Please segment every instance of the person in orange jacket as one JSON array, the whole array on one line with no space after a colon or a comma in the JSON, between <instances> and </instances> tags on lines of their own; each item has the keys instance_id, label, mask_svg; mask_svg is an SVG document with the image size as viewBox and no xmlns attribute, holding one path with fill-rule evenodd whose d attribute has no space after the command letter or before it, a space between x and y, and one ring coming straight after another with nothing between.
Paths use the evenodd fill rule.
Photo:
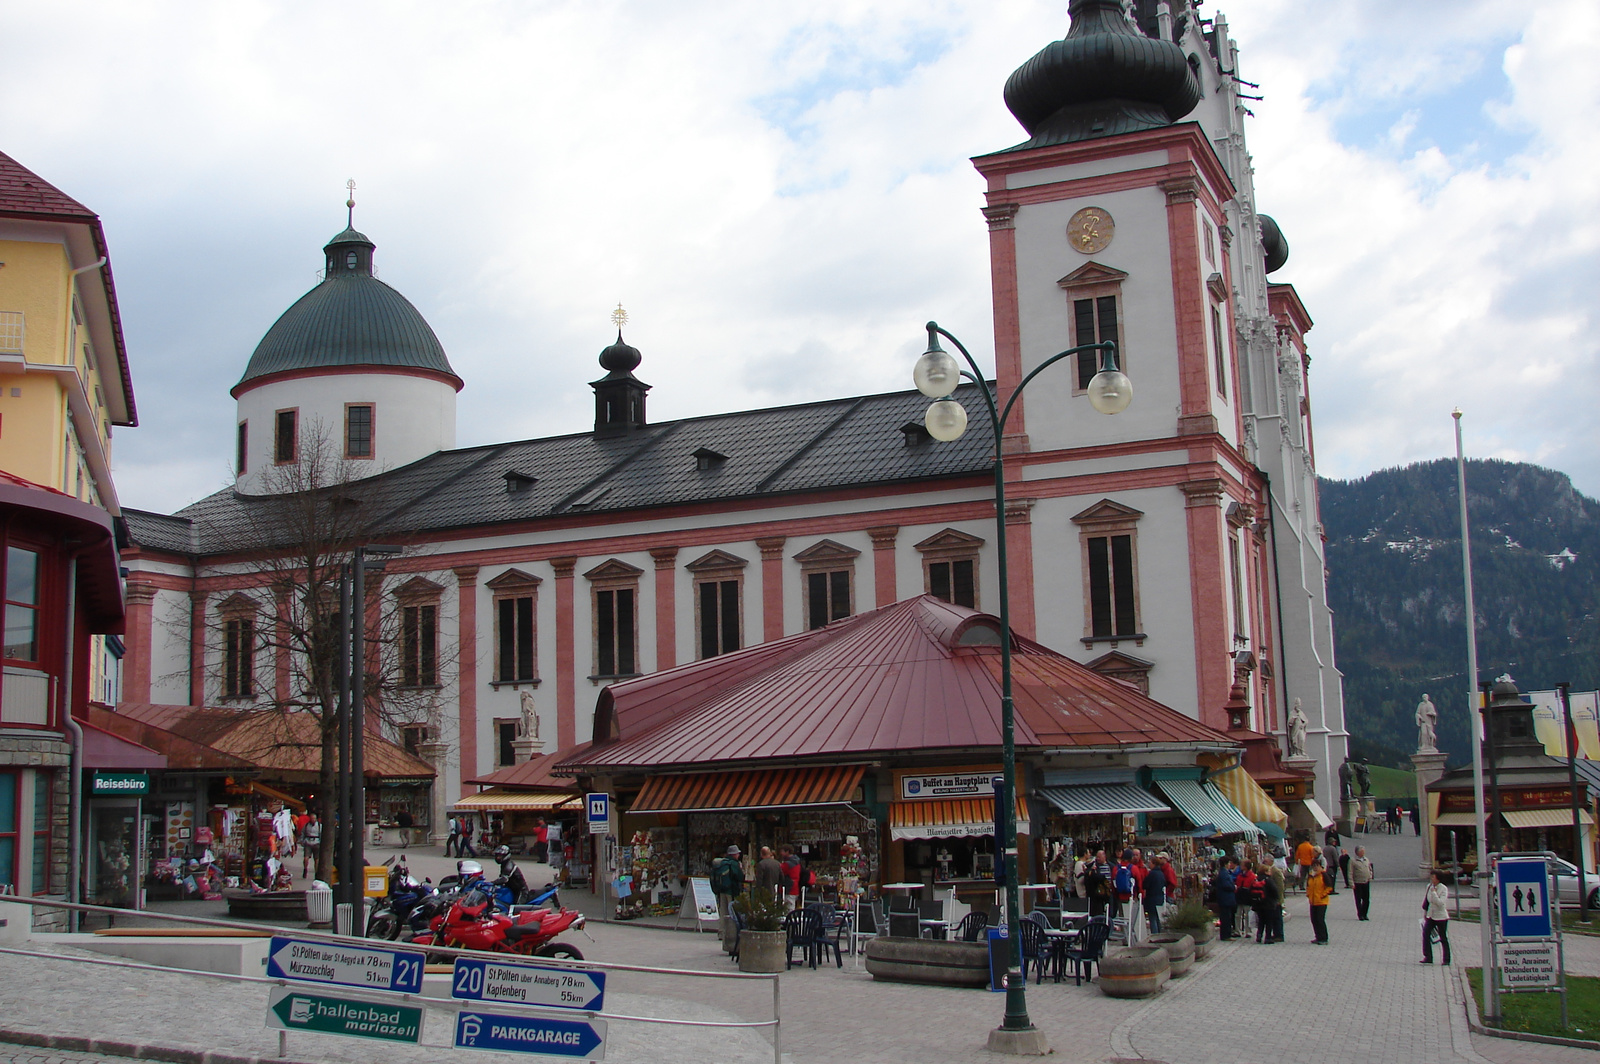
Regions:
<instances>
[{"instance_id":1,"label":"person in orange jacket","mask_svg":"<svg viewBox=\"0 0 1600 1064\"><path fill-rule=\"evenodd\" d=\"M1312 863L1310 873L1306 881L1306 889L1310 910L1310 918L1315 935L1314 944L1328 944L1329 940L1326 920L1328 901L1331 891L1326 874L1326 863L1319 857Z\"/></svg>"},{"instance_id":2,"label":"person in orange jacket","mask_svg":"<svg viewBox=\"0 0 1600 1064\"><path fill-rule=\"evenodd\" d=\"M1297 847L1295 853L1298 871L1298 886L1304 890L1313 863L1318 855L1318 849L1308 838L1302 840Z\"/></svg>"}]
</instances>

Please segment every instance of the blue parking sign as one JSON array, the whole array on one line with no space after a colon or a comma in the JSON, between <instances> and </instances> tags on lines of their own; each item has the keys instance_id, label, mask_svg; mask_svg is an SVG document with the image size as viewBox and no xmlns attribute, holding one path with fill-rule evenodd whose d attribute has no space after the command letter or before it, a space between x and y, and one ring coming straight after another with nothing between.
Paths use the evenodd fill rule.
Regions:
<instances>
[{"instance_id":1,"label":"blue parking sign","mask_svg":"<svg viewBox=\"0 0 1600 1064\"><path fill-rule=\"evenodd\" d=\"M1514 859L1497 862L1496 870L1499 904L1500 934L1505 939L1545 939L1553 936L1548 870L1544 859Z\"/></svg>"}]
</instances>

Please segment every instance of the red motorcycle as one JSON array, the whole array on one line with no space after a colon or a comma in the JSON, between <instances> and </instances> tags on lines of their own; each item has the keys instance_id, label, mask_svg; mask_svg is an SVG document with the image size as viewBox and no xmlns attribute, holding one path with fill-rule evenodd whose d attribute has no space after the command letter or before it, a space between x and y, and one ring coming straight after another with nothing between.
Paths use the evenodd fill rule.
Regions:
<instances>
[{"instance_id":1,"label":"red motorcycle","mask_svg":"<svg viewBox=\"0 0 1600 1064\"><path fill-rule=\"evenodd\" d=\"M413 940L415 944L575 960L583 959L580 951L569 944L553 940L569 928L583 930L587 917L572 909L525 909L509 915L492 911L490 898L479 889L460 897L444 912L431 920L431 933L418 936Z\"/></svg>"}]
</instances>

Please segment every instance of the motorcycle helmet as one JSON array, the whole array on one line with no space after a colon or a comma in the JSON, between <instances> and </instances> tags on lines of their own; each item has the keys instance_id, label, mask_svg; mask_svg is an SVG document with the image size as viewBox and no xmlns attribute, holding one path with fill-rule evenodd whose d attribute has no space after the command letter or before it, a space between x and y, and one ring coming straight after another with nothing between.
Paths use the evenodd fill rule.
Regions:
<instances>
[{"instance_id":1,"label":"motorcycle helmet","mask_svg":"<svg viewBox=\"0 0 1600 1064\"><path fill-rule=\"evenodd\" d=\"M499 845L493 852L494 859L498 862L503 863L510 858L511 854L509 846L505 845Z\"/></svg>"},{"instance_id":2,"label":"motorcycle helmet","mask_svg":"<svg viewBox=\"0 0 1600 1064\"><path fill-rule=\"evenodd\" d=\"M467 879L473 877L480 877L484 874L482 866L477 860L462 860L457 862L457 871L459 876L463 879Z\"/></svg>"}]
</instances>

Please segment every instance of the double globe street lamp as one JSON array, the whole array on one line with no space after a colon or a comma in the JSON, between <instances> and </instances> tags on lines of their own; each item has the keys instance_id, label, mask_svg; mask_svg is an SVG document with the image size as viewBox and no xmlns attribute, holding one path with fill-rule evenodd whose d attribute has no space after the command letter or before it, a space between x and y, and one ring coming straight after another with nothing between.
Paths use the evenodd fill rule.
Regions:
<instances>
[{"instance_id":1,"label":"double globe street lamp","mask_svg":"<svg viewBox=\"0 0 1600 1064\"><path fill-rule=\"evenodd\" d=\"M1003 763L1003 791L996 797L1003 837L1000 841L1005 890L1006 922L1010 932L1010 954L1006 975L1006 1011L1001 1027L990 1036L991 1048L1005 1049L1015 1036L1034 1030L1027 1012L1019 921L1014 721L1003 449L1004 428L1020 394L1039 373L1063 359L1090 352L1099 352L1098 370L1086 389L1091 406L1104 415L1120 413L1132 399L1132 382L1119 370L1115 342L1107 341L1076 346L1053 355L1026 374L1000 409L975 360L957 338L930 320L927 324L928 347L914 367L913 380L918 390L935 401L928 407L923 424L934 439L947 442L959 439L966 431L969 414L953 394L964 376L976 384L991 423L995 450L993 463L1001 627ZM941 336L951 341L971 369L965 368L939 344Z\"/></svg>"}]
</instances>

